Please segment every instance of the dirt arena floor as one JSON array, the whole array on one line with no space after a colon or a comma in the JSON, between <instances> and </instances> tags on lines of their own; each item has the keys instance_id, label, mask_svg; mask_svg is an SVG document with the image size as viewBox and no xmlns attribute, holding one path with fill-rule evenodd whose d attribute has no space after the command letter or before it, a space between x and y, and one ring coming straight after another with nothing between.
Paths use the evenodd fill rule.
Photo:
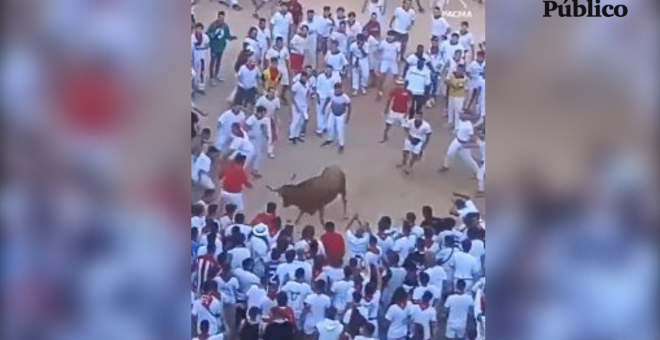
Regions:
<instances>
[{"instance_id":1,"label":"dirt arena floor","mask_svg":"<svg viewBox=\"0 0 660 340\"><path fill-rule=\"evenodd\" d=\"M404 177L395 166L401 159L404 135L401 129L392 129L388 143L379 144L384 122L383 112L385 103L375 101L375 91L353 99L353 114L347 128L345 152L340 155L334 148L319 148L322 140L315 136L308 136L304 144L290 145L284 140L279 140L276 146L276 159L263 159L261 167L263 178L254 181L254 188L245 192L246 208L249 217L262 209L268 201L281 202L276 195L266 189L266 185L278 186L286 183L294 173L299 180L318 174L324 166L336 164L345 170L348 182L348 214L360 214L363 219L372 223L381 215L387 214L397 219L410 210L420 215L422 205L431 205L440 214L445 214L449 207L449 198L453 191L473 193L476 189L476 181L457 164L448 173L437 173L451 138L449 131L444 127L441 108L426 110L425 118L430 121L434 130L433 138L421 162L417 164L412 177ZM209 24L219 10L228 11L227 21L232 31L240 39L231 43L223 58L222 77L227 80L218 87L207 87L207 94L196 99L198 107L210 115L202 120L200 125L214 128L219 114L227 108L226 100L234 85L233 65L244 37L249 27L258 23L251 17L252 7L250 1L242 0L243 11L237 12L215 2L202 0L195 10L198 21ZM472 0L451 0L446 10L463 10L466 6L472 16L468 20L477 39L484 38L485 20L485 7ZM408 50L421 43L428 45L430 34L431 10L424 0L425 13L418 15ZM361 12L362 0L336 0L330 4L334 9L339 6L345 7L347 11ZM342 221L341 203L338 199L326 209L326 220ZM305 9L314 8L318 13L327 2L318 0L301 0ZM280 117L284 120L279 127L281 131L287 129L290 117L290 107L283 107ZM400 2L396 0L386 0L388 22L394 9ZM280 213L286 220L295 218L297 209L280 209ZM304 216L300 223L318 223L318 216ZM447 18L452 27L458 27L463 19ZM360 13L359 19L363 24L369 16ZM310 114L310 126L314 126L314 114ZM477 203L483 208L484 200L478 199ZM267 12L262 8L262 15Z\"/></svg>"}]
</instances>

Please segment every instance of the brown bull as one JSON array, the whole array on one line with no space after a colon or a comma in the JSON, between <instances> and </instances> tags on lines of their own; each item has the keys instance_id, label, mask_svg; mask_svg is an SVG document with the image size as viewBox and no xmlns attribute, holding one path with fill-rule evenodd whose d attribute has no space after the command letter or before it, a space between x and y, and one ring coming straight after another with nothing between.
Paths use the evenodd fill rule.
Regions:
<instances>
[{"instance_id":1,"label":"brown bull","mask_svg":"<svg viewBox=\"0 0 660 340\"><path fill-rule=\"evenodd\" d=\"M344 172L337 166L325 167L320 175L308 179L297 184L290 184L284 185L277 189L267 186L268 189L277 193L281 198L284 207L295 206L299 209L299 214L296 220L296 225L305 213L311 215L313 215L318 212L322 224L324 220L324 210L325 206L331 203L340 194L343 205L344 215L346 216L347 210L346 187L346 178Z\"/></svg>"}]
</instances>

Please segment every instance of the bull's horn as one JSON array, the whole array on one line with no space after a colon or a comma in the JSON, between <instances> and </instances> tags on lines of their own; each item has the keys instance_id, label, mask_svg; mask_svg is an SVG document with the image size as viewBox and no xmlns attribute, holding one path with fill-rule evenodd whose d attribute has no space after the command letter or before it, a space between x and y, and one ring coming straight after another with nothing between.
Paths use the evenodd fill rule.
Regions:
<instances>
[{"instance_id":1,"label":"bull's horn","mask_svg":"<svg viewBox=\"0 0 660 340\"><path fill-rule=\"evenodd\" d=\"M275 189L268 185L266 185L266 188L271 191L274 192L279 192L279 189Z\"/></svg>"}]
</instances>

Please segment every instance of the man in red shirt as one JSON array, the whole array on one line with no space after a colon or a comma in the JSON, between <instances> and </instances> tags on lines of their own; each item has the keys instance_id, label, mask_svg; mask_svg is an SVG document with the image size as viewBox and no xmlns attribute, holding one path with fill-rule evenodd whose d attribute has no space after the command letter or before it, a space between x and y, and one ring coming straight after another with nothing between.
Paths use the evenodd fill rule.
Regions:
<instances>
[{"instance_id":1,"label":"man in red shirt","mask_svg":"<svg viewBox=\"0 0 660 340\"><path fill-rule=\"evenodd\" d=\"M396 123L402 127L405 122L412 96L411 95L404 86L405 82L401 79L396 79L396 87L391 90L384 112L386 120L383 138L380 143L385 143L388 139L388 133L392 125Z\"/></svg>"},{"instance_id":2,"label":"man in red shirt","mask_svg":"<svg viewBox=\"0 0 660 340\"><path fill-rule=\"evenodd\" d=\"M243 197L242 191L246 188L251 188L252 186L248 179L245 169L245 163L246 159L245 155L240 154L235 157L234 161L229 164L222 177L222 182L221 199L224 205L225 204L231 203L237 206L236 212L242 212L244 208Z\"/></svg>"},{"instance_id":3,"label":"man in red shirt","mask_svg":"<svg viewBox=\"0 0 660 340\"><path fill-rule=\"evenodd\" d=\"M342 261L345 253L345 242L341 234L336 232L335 228L335 224L332 222L325 222L324 226L325 232L320 238L326 253L326 258L328 263L337 263Z\"/></svg>"},{"instance_id":4,"label":"man in red shirt","mask_svg":"<svg viewBox=\"0 0 660 340\"><path fill-rule=\"evenodd\" d=\"M276 221L278 217L276 212L277 206L275 202L269 202L266 206L266 211L258 214L254 218L250 224L255 225L262 223L268 226L269 232L271 236L276 235L279 230Z\"/></svg>"},{"instance_id":5,"label":"man in red shirt","mask_svg":"<svg viewBox=\"0 0 660 340\"><path fill-rule=\"evenodd\" d=\"M295 27L298 27L302 19L303 12L303 8L299 1L297 0L290 0L284 3L287 5L288 12L290 12L292 16L293 22Z\"/></svg>"}]
</instances>

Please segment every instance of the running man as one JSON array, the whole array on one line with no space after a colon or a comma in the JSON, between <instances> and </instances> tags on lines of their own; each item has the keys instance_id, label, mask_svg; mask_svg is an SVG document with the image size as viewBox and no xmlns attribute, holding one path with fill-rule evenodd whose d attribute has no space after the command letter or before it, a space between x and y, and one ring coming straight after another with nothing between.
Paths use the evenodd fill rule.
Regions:
<instances>
[{"instance_id":1,"label":"running man","mask_svg":"<svg viewBox=\"0 0 660 340\"><path fill-rule=\"evenodd\" d=\"M430 124L424 120L423 120L421 112L417 112L413 119L408 120L406 124L405 129L408 135L404 142L402 161L397 167L402 168L404 175L410 175L412 172L413 165L420 160L426 147L431 139L432 131Z\"/></svg>"}]
</instances>

